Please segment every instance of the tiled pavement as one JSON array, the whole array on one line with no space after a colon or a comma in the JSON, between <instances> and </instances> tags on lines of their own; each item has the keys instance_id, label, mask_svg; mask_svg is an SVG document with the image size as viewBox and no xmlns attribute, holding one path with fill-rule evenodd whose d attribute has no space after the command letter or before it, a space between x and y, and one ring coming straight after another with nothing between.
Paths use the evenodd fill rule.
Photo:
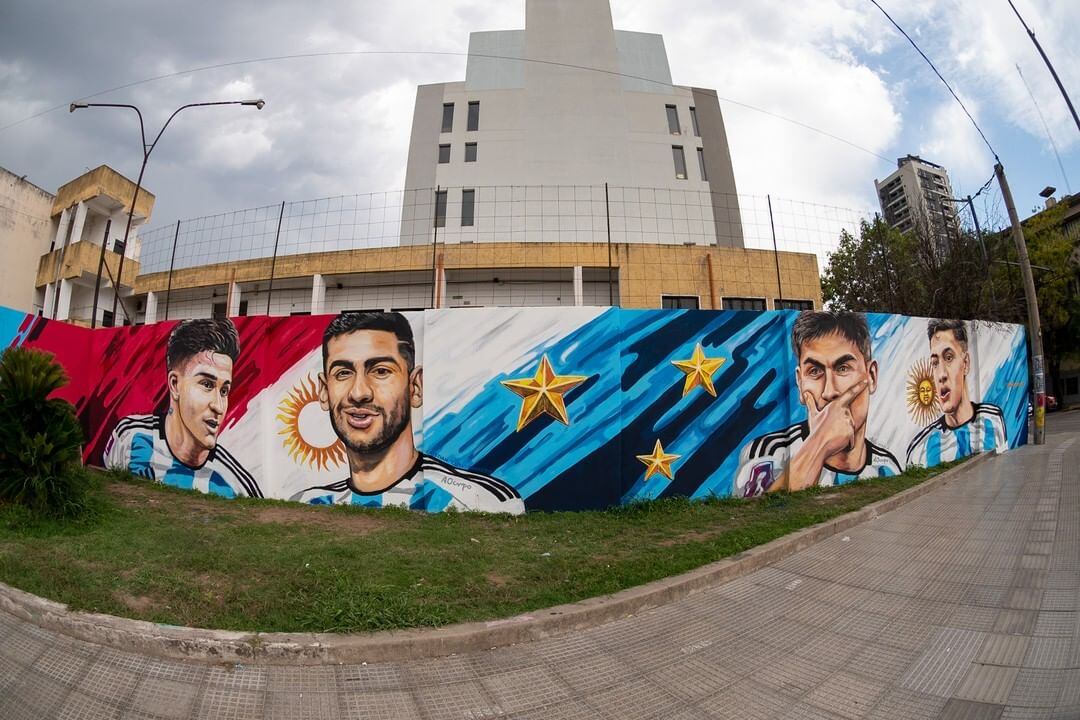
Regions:
<instances>
[{"instance_id":1,"label":"tiled pavement","mask_svg":"<svg viewBox=\"0 0 1080 720\"><path fill-rule=\"evenodd\" d=\"M484 718L797 718L809 720L873 718L1080 718L1080 414L1052 415L1047 446L1024 448L988 462L903 507L752 574L641 615L569 635L473 655L382 665L293 667L212 665L154 659L75 641L0 614L0 718L447 718L477 720Z\"/></svg>"}]
</instances>

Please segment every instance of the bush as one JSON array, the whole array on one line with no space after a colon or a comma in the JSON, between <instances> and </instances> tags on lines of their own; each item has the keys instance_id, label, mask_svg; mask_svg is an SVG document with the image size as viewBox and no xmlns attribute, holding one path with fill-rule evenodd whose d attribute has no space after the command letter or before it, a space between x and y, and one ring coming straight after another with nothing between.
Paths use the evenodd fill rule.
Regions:
<instances>
[{"instance_id":1,"label":"bush","mask_svg":"<svg viewBox=\"0 0 1080 720\"><path fill-rule=\"evenodd\" d=\"M17 503L41 514L70 517L81 512L86 506L86 486L81 464L82 433L72 405L64 400L48 398L51 393L67 384L68 376L50 353L15 347L5 350L0 358L0 500Z\"/></svg>"}]
</instances>

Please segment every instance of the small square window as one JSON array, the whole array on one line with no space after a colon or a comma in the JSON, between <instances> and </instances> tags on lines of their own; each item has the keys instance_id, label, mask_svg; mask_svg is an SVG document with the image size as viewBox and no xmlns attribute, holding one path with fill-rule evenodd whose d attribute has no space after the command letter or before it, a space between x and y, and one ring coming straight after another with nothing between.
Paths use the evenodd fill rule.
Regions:
<instances>
[{"instance_id":1,"label":"small square window","mask_svg":"<svg viewBox=\"0 0 1080 720\"><path fill-rule=\"evenodd\" d=\"M443 106L443 110L441 132L452 132L453 127L454 103L445 103Z\"/></svg>"},{"instance_id":2,"label":"small square window","mask_svg":"<svg viewBox=\"0 0 1080 720\"><path fill-rule=\"evenodd\" d=\"M477 143L465 143L465 153L464 162L476 162L477 158Z\"/></svg>"},{"instance_id":3,"label":"small square window","mask_svg":"<svg viewBox=\"0 0 1080 720\"><path fill-rule=\"evenodd\" d=\"M674 105L666 105L667 119L670 133L676 135L681 134L681 130L678 117L677 107Z\"/></svg>"},{"instance_id":4,"label":"small square window","mask_svg":"<svg viewBox=\"0 0 1080 720\"><path fill-rule=\"evenodd\" d=\"M675 173L675 177L678 179L687 179L687 174L684 151L682 146L672 146L672 150Z\"/></svg>"},{"instance_id":5,"label":"small square window","mask_svg":"<svg viewBox=\"0 0 1080 720\"><path fill-rule=\"evenodd\" d=\"M447 203L447 190L440 190L436 192L435 213L435 227L445 227Z\"/></svg>"},{"instance_id":6,"label":"small square window","mask_svg":"<svg viewBox=\"0 0 1080 720\"><path fill-rule=\"evenodd\" d=\"M684 296L664 295L661 299L663 309L699 309L699 298L696 296Z\"/></svg>"},{"instance_id":7,"label":"small square window","mask_svg":"<svg viewBox=\"0 0 1080 720\"><path fill-rule=\"evenodd\" d=\"M113 312L109 310L103 310L102 312L101 327L113 327L115 323L115 317Z\"/></svg>"},{"instance_id":8,"label":"small square window","mask_svg":"<svg viewBox=\"0 0 1080 720\"><path fill-rule=\"evenodd\" d=\"M813 310L814 306L813 301L808 300L774 299L774 309L779 310L794 310L798 311Z\"/></svg>"},{"instance_id":9,"label":"small square window","mask_svg":"<svg viewBox=\"0 0 1080 720\"><path fill-rule=\"evenodd\" d=\"M470 227L474 225L475 190L471 189L462 190L462 204L461 225L464 227Z\"/></svg>"},{"instance_id":10,"label":"small square window","mask_svg":"<svg viewBox=\"0 0 1080 720\"><path fill-rule=\"evenodd\" d=\"M724 298L722 304L723 310L741 310L762 311L766 311L766 301L762 298Z\"/></svg>"},{"instance_id":11,"label":"small square window","mask_svg":"<svg viewBox=\"0 0 1080 720\"><path fill-rule=\"evenodd\" d=\"M478 131L479 118L480 101L473 101L468 103L467 127L467 131Z\"/></svg>"},{"instance_id":12,"label":"small square window","mask_svg":"<svg viewBox=\"0 0 1080 720\"><path fill-rule=\"evenodd\" d=\"M117 254L123 254L126 248L125 241L121 239L115 239L114 244L113 251Z\"/></svg>"},{"instance_id":13,"label":"small square window","mask_svg":"<svg viewBox=\"0 0 1080 720\"><path fill-rule=\"evenodd\" d=\"M451 146L448 144L440 144L438 151L438 164L445 164L450 162L450 150Z\"/></svg>"}]
</instances>

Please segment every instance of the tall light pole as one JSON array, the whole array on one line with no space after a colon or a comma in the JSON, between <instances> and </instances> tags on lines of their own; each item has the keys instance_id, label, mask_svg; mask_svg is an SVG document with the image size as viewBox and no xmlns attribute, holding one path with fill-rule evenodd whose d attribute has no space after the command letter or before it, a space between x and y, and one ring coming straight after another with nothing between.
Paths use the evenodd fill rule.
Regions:
<instances>
[{"instance_id":1,"label":"tall light pole","mask_svg":"<svg viewBox=\"0 0 1080 720\"><path fill-rule=\"evenodd\" d=\"M145 169L151 154L166 129L176 115L187 108L227 105L252 106L261 111L266 102L261 99L196 103L186 104L176 109L170 116L157 134L152 143L147 144L144 124L141 112L136 106L128 104L96 103L86 103L72 102L69 107L69 112L73 113L78 109L96 107L129 108L135 111L139 119L143 158L128 216L117 275L114 281L114 297L112 311L114 318L118 301L127 321L133 321L119 295L123 267L133 216ZM91 328L96 327L96 315L98 299L98 287L100 283L100 268L92 308Z\"/></svg>"}]
</instances>

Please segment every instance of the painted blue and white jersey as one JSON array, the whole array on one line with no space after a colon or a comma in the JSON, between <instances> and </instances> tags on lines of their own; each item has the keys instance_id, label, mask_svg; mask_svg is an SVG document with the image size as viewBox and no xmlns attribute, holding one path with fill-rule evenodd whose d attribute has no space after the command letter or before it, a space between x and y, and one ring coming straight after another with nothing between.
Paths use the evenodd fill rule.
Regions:
<instances>
[{"instance_id":1,"label":"painted blue and white jersey","mask_svg":"<svg viewBox=\"0 0 1080 720\"><path fill-rule=\"evenodd\" d=\"M920 431L911 442L907 450L906 465L932 467L943 462L950 462L973 454L995 451L999 453L1007 451L1008 445L1003 412L997 405L973 403L973 414L969 421L955 428L948 427L944 415Z\"/></svg>"},{"instance_id":2,"label":"painted blue and white jersey","mask_svg":"<svg viewBox=\"0 0 1080 720\"><path fill-rule=\"evenodd\" d=\"M451 508L462 511L521 514L525 511L523 500L513 486L501 480L485 475L460 469L424 453L419 453L416 462L392 487L380 492L366 493L353 489L349 478L328 485L311 487L293 495L290 500L318 505L349 504L372 508L400 507L431 512L436 512Z\"/></svg>"},{"instance_id":3,"label":"painted blue and white jersey","mask_svg":"<svg viewBox=\"0 0 1080 720\"><path fill-rule=\"evenodd\" d=\"M763 494L780 478L809 435L809 426L806 421L784 429L760 436L744 446L733 492L734 496L751 497ZM888 450L866 439L865 463L862 468L856 471L837 470L825 464L815 485L822 487L845 484L857 480L900 475L901 469L897 460Z\"/></svg>"},{"instance_id":4,"label":"painted blue and white jersey","mask_svg":"<svg viewBox=\"0 0 1080 720\"><path fill-rule=\"evenodd\" d=\"M103 463L106 468L127 470L136 475L178 488L195 490L228 498L240 496L264 497L257 482L229 452L219 444L211 450L205 462L197 467L186 465L174 457L166 439L164 417L156 415L133 415L121 419L115 427L105 448Z\"/></svg>"}]
</instances>

